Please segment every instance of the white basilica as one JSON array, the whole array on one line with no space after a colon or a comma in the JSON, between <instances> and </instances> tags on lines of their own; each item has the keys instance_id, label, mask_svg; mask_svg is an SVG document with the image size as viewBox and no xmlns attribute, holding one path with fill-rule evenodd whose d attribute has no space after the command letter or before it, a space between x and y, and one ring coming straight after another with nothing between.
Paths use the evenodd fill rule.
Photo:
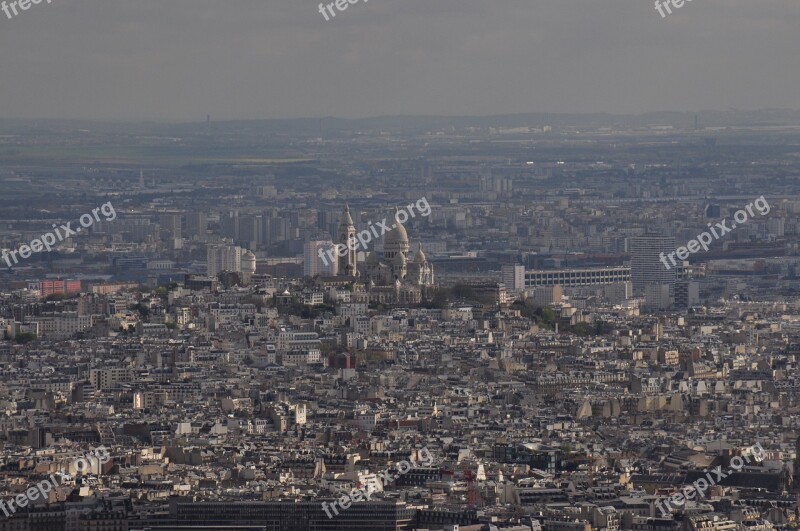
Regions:
<instances>
[{"instance_id":1,"label":"white basilica","mask_svg":"<svg viewBox=\"0 0 800 531\"><path fill-rule=\"evenodd\" d=\"M395 227L384 235L383 254L379 255L374 249L370 251L365 262L361 265L360 272L356 260L356 252L353 245L349 244L347 254L339 258L339 276L354 276L368 296L369 302L388 304L417 304L422 301L427 287L434 286L434 272L420 245L411 259L409 255L410 246L408 235L402 224L397 223ZM356 230L348 208L346 205L339 226L338 243L347 244L355 239Z\"/></svg>"}]
</instances>

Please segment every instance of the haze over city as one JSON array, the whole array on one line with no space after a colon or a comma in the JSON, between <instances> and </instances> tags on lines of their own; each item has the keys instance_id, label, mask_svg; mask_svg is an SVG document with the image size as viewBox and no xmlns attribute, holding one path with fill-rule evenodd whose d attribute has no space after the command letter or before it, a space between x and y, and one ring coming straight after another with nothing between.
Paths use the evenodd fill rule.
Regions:
<instances>
[{"instance_id":1,"label":"haze over city","mask_svg":"<svg viewBox=\"0 0 800 531\"><path fill-rule=\"evenodd\" d=\"M0 0L0 531L797 531L800 527L800 81L796 0L501 0L231 0Z\"/></svg>"}]
</instances>

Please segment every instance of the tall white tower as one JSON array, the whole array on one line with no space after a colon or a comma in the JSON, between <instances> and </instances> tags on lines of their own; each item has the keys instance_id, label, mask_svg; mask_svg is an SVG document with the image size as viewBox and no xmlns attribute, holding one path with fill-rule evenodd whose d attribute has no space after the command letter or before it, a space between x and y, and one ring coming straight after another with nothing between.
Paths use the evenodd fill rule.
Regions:
<instances>
[{"instance_id":1,"label":"tall white tower","mask_svg":"<svg viewBox=\"0 0 800 531\"><path fill-rule=\"evenodd\" d=\"M342 245L346 248L346 252L342 257L342 253L337 253L338 261L338 275L343 276L358 276L358 272L357 268L355 239L356 233L355 227L349 210L349 206L346 205L341 218L339 226L337 243L338 249L342 249Z\"/></svg>"},{"instance_id":2,"label":"tall white tower","mask_svg":"<svg viewBox=\"0 0 800 531\"><path fill-rule=\"evenodd\" d=\"M221 243L223 244L209 244L207 248L207 262L208 276L215 277L220 271L230 271L240 273L242 270L242 257L244 250L240 247L229 244Z\"/></svg>"},{"instance_id":3,"label":"tall white tower","mask_svg":"<svg viewBox=\"0 0 800 531\"><path fill-rule=\"evenodd\" d=\"M628 241L628 248L631 258L631 279L634 295L640 295L644 294L648 285L662 286L667 285L671 296L677 277L677 265L667 269L660 259L661 254L667 255L676 249L675 237L648 235L631 237Z\"/></svg>"},{"instance_id":4,"label":"tall white tower","mask_svg":"<svg viewBox=\"0 0 800 531\"><path fill-rule=\"evenodd\" d=\"M249 285L256 270L256 256L249 250L244 252L241 258L241 270L242 276L241 280L243 285Z\"/></svg>"},{"instance_id":5,"label":"tall white tower","mask_svg":"<svg viewBox=\"0 0 800 531\"><path fill-rule=\"evenodd\" d=\"M335 248L333 242L329 240L315 240L304 243L304 276L309 277L313 277L317 275L330 276L336 276L338 269L338 258L330 259L331 256L335 257Z\"/></svg>"}]
</instances>

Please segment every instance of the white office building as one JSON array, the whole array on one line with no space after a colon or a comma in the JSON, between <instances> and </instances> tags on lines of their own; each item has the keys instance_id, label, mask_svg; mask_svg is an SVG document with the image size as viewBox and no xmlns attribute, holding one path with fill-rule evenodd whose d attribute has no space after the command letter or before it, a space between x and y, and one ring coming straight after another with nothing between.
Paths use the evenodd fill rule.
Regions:
<instances>
[{"instance_id":1,"label":"white office building","mask_svg":"<svg viewBox=\"0 0 800 531\"><path fill-rule=\"evenodd\" d=\"M213 278L222 271L230 271L240 273L242 272L242 257L247 250L232 244L209 244L207 248L207 262L208 276Z\"/></svg>"},{"instance_id":2,"label":"white office building","mask_svg":"<svg viewBox=\"0 0 800 531\"><path fill-rule=\"evenodd\" d=\"M668 270L661 259L662 254L667 255L676 251L676 245L674 237L658 236L636 236L628 239L628 251L631 257L631 279L634 295L645 295L647 285L668 285L671 291L674 287L677 277L678 267L670 265Z\"/></svg>"},{"instance_id":3,"label":"white office building","mask_svg":"<svg viewBox=\"0 0 800 531\"><path fill-rule=\"evenodd\" d=\"M336 276L338 269L337 265L338 259L335 252L333 252L334 246L332 240L316 240L307 242L304 247L304 276L308 277L321 276ZM327 253L330 249L331 253Z\"/></svg>"},{"instance_id":4,"label":"white office building","mask_svg":"<svg viewBox=\"0 0 800 531\"><path fill-rule=\"evenodd\" d=\"M507 290L511 293L518 293L524 291L525 287L525 267L522 265L505 265L501 267L502 275L502 280Z\"/></svg>"}]
</instances>

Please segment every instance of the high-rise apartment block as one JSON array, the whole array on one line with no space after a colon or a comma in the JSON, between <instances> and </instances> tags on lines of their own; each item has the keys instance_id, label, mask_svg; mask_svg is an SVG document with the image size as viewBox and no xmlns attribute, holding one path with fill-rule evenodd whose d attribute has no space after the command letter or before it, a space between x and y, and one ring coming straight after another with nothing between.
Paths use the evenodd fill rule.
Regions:
<instances>
[{"instance_id":1,"label":"high-rise apartment block","mask_svg":"<svg viewBox=\"0 0 800 531\"><path fill-rule=\"evenodd\" d=\"M321 276L336 276L338 269L338 263L334 249L334 243L330 240L316 240L307 242L304 244L304 276L308 277ZM332 255L335 259L330 259ZM328 251L332 251L329 255Z\"/></svg>"},{"instance_id":2,"label":"high-rise apartment block","mask_svg":"<svg viewBox=\"0 0 800 531\"><path fill-rule=\"evenodd\" d=\"M634 295L644 295L647 285L667 285L673 288L677 277L677 267L666 268L660 258L662 254L666 255L675 251L676 245L674 237L646 235L633 237L628 240L628 251L631 257L631 279Z\"/></svg>"},{"instance_id":3,"label":"high-rise apartment block","mask_svg":"<svg viewBox=\"0 0 800 531\"><path fill-rule=\"evenodd\" d=\"M525 290L525 265L505 265L501 267L502 275L502 279L508 292L513 293L518 293Z\"/></svg>"},{"instance_id":4,"label":"high-rise apartment block","mask_svg":"<svg viewBox=\"0 0 800 531\"><path fill-rule=\"evenodd\" d=\"M223 271L242 272L242 257L246 250L240 247L228 244L214 244L207 247L207 260L208 276L215 277L219 272Z\"/></svg>"}]
</instances>

